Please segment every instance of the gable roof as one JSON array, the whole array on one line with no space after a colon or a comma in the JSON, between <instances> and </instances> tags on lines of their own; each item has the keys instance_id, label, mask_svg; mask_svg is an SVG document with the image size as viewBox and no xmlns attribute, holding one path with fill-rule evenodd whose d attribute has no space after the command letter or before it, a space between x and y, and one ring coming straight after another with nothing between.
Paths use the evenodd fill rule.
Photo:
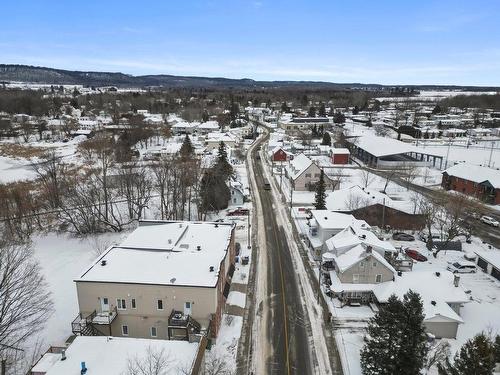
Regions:
<instances>
[{"instance_id":1,"label":"gable roof","mask_svg":"<svg viewBox=\"0 0 500 375\"><path fill-rule=\"evenodd\" d=\"M290 172L290 178L294 180L298 177L307 169L313 164L313 161L303 153L298 154L300 155L295 156L293 160L290 161L289 168L288 168Z\"/></svg>"},{"instance_id":2,"label":"gable roof","mask_svg":"<svg viewBox=\"0 0 500 375\"><path fill-rule=\"evenodd\" d=\"M472 165L467 163L459 163L447 169L443 172L449 175L466 180L472 181L478 183L483 183L487 181L496 189L500 189L500 171L492 168L481 166Z\"/></svg>"},{"instance_id":3,"label":"gable roof","mask_svg":"<svg viewBox=\"0 0 500 375\"><path fill-rule=\"evenodd\" d=\"M338 256L336 255L333 256L335 262L340 273L342 273L353 267L353 266L366 259L372 257L374 258L382 264L389 270L394 273L396 272L394 268L388 263L382 255L375 251L367 252L365 246L359 244L354 247L346 252Z\"/></svg>"}]
</instances>

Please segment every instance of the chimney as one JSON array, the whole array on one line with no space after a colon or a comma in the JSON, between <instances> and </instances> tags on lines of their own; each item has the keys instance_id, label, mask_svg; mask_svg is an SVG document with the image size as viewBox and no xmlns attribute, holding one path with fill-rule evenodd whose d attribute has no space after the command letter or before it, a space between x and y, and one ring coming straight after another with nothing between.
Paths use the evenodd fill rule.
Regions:
<instances>
[{"instance_id":1,"label":"chimney","mask_svg":"<svg viewBox=\"0 0 500 375\"><path fill-rule=\"evenodd\" d=\"M87 370L86 365L84 361L82 361L81 364L81 373L80 371L81 375L82 375L86 374Z\"/></svg>"},{"instance_id":2,"label":"chimney","mask_svg":"<svg viewBox=\"0 0 500 375\"><path fill-rule=\"evenodd\" d=\"M67 351L64 349L62 349L61 354L61 361L67 360L65 359L67 358L65 352Z\"/></svg>"},{"instance_id":3,"label":"chimney","mask_svg":"<svg viewBox=\"0 0 500 375\"><path fill-rule=\"evenodd\" d=\"M214 266L210 266L209 269L210 272L214 272Z\"/></svg>"},{"instance_id":4,"label":"chimney","mask_svg":"<svg viewBox=\"0 0 500 375\"><path fill-rule=\"evenodd\" d=\"M366 249L366 253L372 253L372 246L367 246Z\"/></svg>"},{"instance_id":5,"label":"chimney","mask_svg":"<svg viewBox=\"0 0 500 375\"><path fill-rule=\"evenodd\" d=\"M431 304L434 306L436 306L436 301L431 301Z\"/></svg>"},{"instance_id":6,"label":"chimney","mask_svg":"<svg viewBox=\"0 0 500 375\"><path fill-rule=\"evenodd\" d=\"M460 276L459 276L455 274L454 273L454 278L453 282L455 287L458 287L459 286Z\"/></svg>"},{"instance_id":7,"label":"chimney","mask_svg":"<svg viewBox=\"0 0 500 375\"><path fill-rule=\"evenodd\" d=\"M106 260L101 260L101 266L106 266L107 262Z\"/></svg>"}]
</instances>

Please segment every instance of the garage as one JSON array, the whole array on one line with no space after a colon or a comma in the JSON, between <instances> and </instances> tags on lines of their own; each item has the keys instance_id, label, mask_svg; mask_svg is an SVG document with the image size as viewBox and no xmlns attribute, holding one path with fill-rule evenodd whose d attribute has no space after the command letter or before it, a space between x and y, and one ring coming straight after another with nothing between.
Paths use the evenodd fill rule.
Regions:
<instances>
[{"instance_id":1,"label":"garage","mask_svg":"<svg viewBox=\"0 0 500 375\"><path fill-rule=\"evenodd\" d=\"M500 280L500 272L497 268L493 268L492 273L491 271L491 276L492 276L498 280Z\"/></svg>"},{"instance_id":2,"label":"garage","mask_svg":"<svg viewBox=\"0 0 500 375\"><path fill-rule=\"evenodd\" d=\"M488 265L486 261L484 259L480 258L479 257L477 263L478 267L479 267L485 272L487 272L487 265Z\"/></svg>"},{"instance_id":3,"label":"garage","mask_svg":"<svg viewBox=\"0 0 500 375\"><path fill-rule=\"evenodd\" d=\"M500 280L500 251L496 249L492 249L486 250L480 249L482 250L476 250L474 251L477 256L476 264L481 270L495 278L495 279Z\"/></svg>"}]
</instances>

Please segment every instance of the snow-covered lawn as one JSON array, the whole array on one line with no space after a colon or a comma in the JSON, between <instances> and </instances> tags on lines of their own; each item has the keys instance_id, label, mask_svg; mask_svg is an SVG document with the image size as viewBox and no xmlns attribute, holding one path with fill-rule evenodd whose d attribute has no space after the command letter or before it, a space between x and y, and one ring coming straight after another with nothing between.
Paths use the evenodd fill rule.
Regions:
<instances>
[{"instance_id":1,"label":"snow-covered lawn","mask_svg":"<svg viewBox=\"0 0 500 375\"><path fill-rule=\"evenodd\" d=\"M0 156L0 183L8 183L16 181L23 180L33 179L36 175L34 171L30 165L29 161L25 159L15 159L10 157Z\"/></svg>"},{"instance_id":2,"label":"snow-covered lawn","mask_svg":"<svg viewBox=\"0 0 500 375\"><path fill-rule=\"evenodd\" d=\"M224 359L231 373L235 373L236 369L236 359L238 344L241 333L243 319L242 317L224 314L222 318L221 327L217 338L216 345L212 347L211 351L212 351L216 358ZM210 355L208 355L208 360L210 360Z\"/></svg>"},{"instance_id":3,"label":"snow-covered lawn","mask_svg":"<svg viewBox=\"0 0 500 375\"><path fill-rule=\"evenodd\" d=\"M26 344L27 348L32 349L39 337L43 341L42 351L50 345L62 345L71 334L71 322L76 316L78 312L78 305L75 285L73 281L79 274L96 256L96 248L102 248L117 242L127 234L123 233L108 233L82 239L67 235L58 235L53 233L44 236L38 235L32 238L34 253L41 266L43 275L48 283L48 287L52 294L52 299L54 303L54 312L47 322L45 327L38 337L31 337Z\"/></svg>"}]
</instances>

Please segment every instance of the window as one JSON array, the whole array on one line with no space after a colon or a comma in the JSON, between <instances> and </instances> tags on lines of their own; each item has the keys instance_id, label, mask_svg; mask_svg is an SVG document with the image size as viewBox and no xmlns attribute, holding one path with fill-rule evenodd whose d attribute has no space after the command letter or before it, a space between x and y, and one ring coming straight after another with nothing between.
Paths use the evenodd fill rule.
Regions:
<instances>
[{"instance_id":1,"label":"window","mask_svg":"<svg viewBox=\"0 0 500 375\"><path fill-rule=\"evenodd\" d=\"M353 274L353 283L358 283L359 281L359 274Z\"/></svg>"},{"instance_id":2,"label":"window","mask_svg":"<svg viewBox=\"0 0 500 375\"><path fill-rule=\"evenodd\" d=\"M163 301L160 299L158 299L157 302L157 309L159 310L163 310Z\"/></svg>"},{"instance_id":3,"label":"window","mask_svg":"<svg viewBox=\"0 0 500 375\"><path fill-rule=\"evenodd\" d=\"M129 335L128 326L126 325L122 325L122 334L123 336L127 336Z\"/></svg>"},{"instance_id":4,"label":"window","mask_svg":"<svg viewBox=\"0 0 500 375\"><path fill-rule=\"evenodd\" d=\"M155 327L151 327L151 337L157 337L157 328Z\"/></svg>"},{"instance_id":5,"label":"window","mask_svg":"<svg viewBox=\"0 0 500 375\"><path fill-rule=\"evenodd\" d=\"M319 178L320 176L320 174L318 173L314 175L316 177L314 178Z\"/></svg>"},{"instance_id":6,"label":"window","mask_svg":"<svg viewBox=\"0 0 500 375\"><path fill-rule=\"evenodd\" d=\"M121 310L125 310L126 308L126 303L125 299L117 299L117 309Z\"/></svg>"},{"instance_id":7,"label":"window","mask_svg":"<svg viewBox=\"0 0 500 375\"><path fill-rule=\"evenodd\" d=\"M306 178L310 178L311 176L311 174L310 173L306 173L305 176Z\"/></svg>"},{"instance_id":8,"label":"window","mask_svg":"<svg viewBox=\"0 0 500 375\"><path fill-rule=\"evenodd\" d=\"M364 261L361 261L359 264L360 269L361 268L364 268Z\"/></svg>"},{"instance_id":9,"label":"window","mask_svg":"<svg viewBox=\"0 0 500 375\"><path fill-rule=\"evenodd\" d=\"M372 265L375 269L377 266L377 262L375 261L373 261Z\"/></svg>"},{"instance_id":10,"label":"window","mask_svg":"<svg viewBox=\"0 0 500 375\"><path fill-rule=\"evenodd\" d=\"M131 300L131 307L132 309L136 309L136 300L137 299L133 298Z\"/></svg>"},{"instance_id":11,"label":"window","mask_svg":"<svg viewBox=\"0 0 500 375\"><path fill-rule=\"evenodd\" d=\"M380 283L382 280L382 276L381 274L377 274L376 277L375 283L376 281L376 283Z\"/></svg>"}]
</instances>

